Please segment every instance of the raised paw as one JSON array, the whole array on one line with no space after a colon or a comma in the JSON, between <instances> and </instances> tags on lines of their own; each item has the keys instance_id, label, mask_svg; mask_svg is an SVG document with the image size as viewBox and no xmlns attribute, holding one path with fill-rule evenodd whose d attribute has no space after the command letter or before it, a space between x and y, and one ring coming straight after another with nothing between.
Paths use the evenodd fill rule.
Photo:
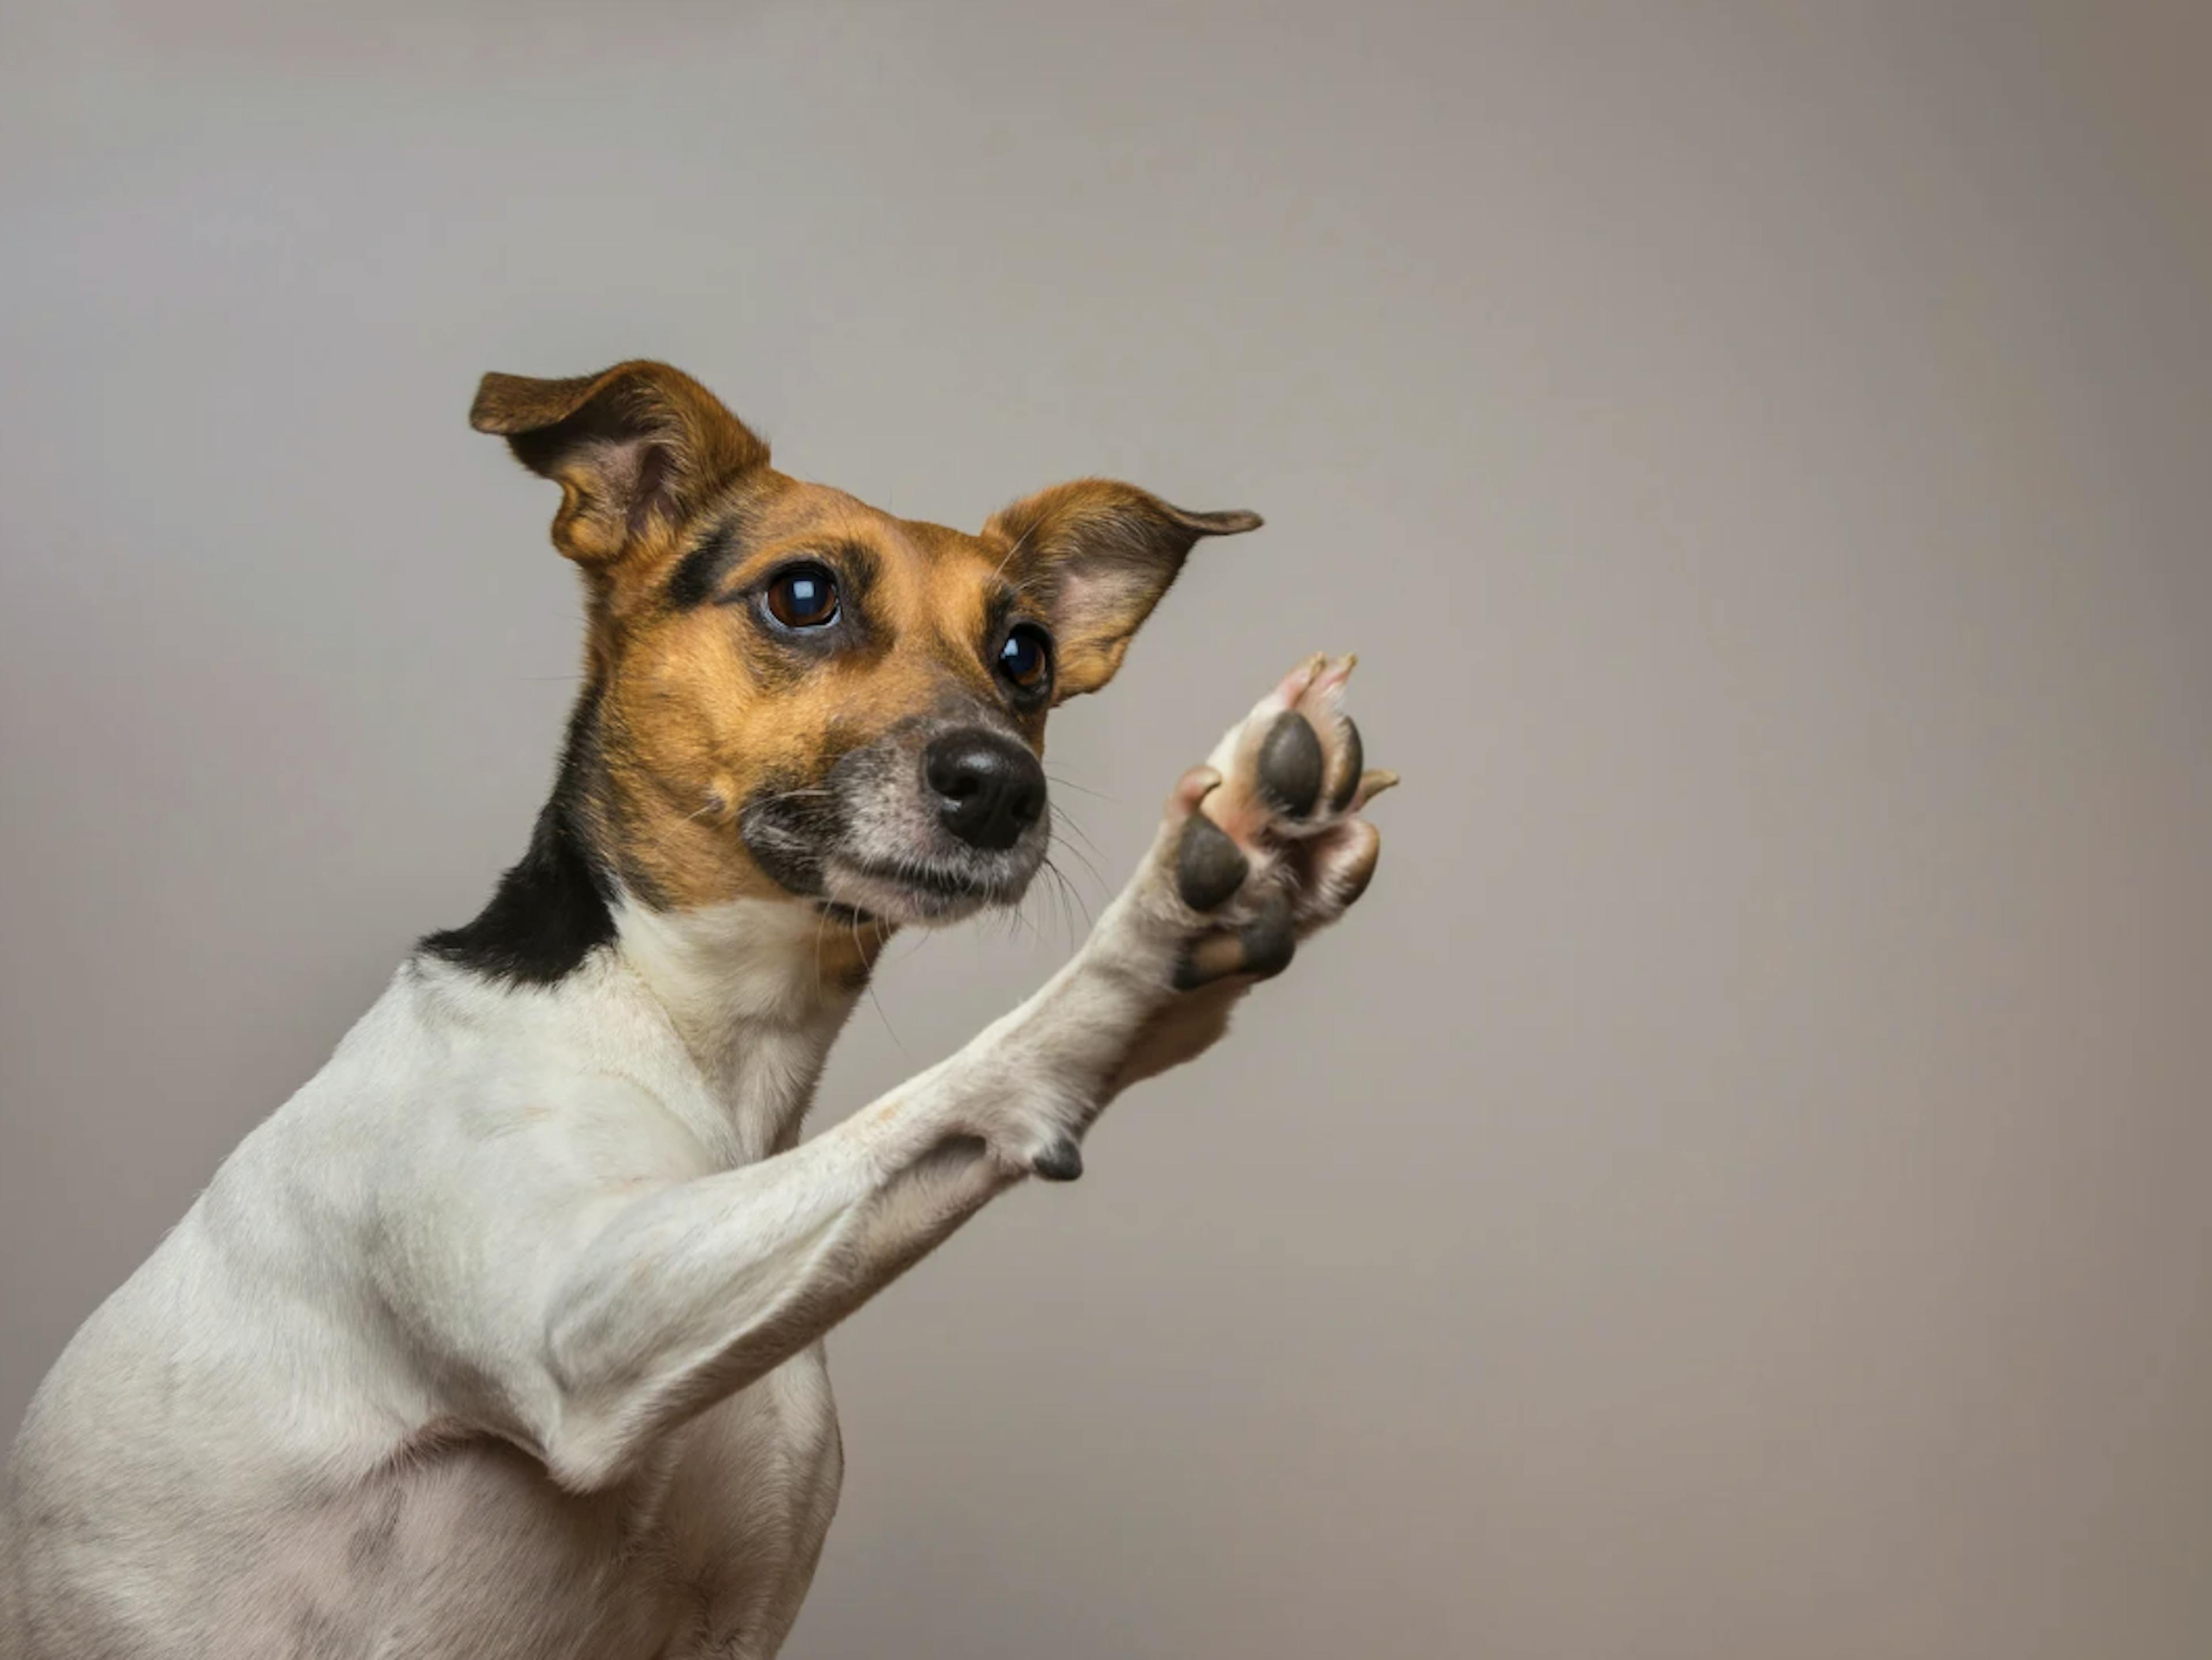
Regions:
<instances>
[{"instance_id":1,"label":"raised paw","mask_svg":"<svg viewBox=\"0 0 2212 1660\"><path fill-rule=\"evenodd\" d=\"M1169 807L1173 854L1168 863L1176 909L1188 925L1174 972L1175 987L1186 991L1237 975L1264 980L1288 967L1297 940L1340 916L1366 889L1379 855L1379 835L1358 813L1373 797L1398 781L1390 772L1366 769L1361 734L1341 705L1355 660L1316 656L1291 672L1224 738L1207 765L1184 775Z\"/></svg>"},{"instance_id":2,"label":"raised paw","mask_svg":"<svg viewBox=\"0 0 2212 1660\"><path fill-rule=\"evenodd\" d=\"M981 1139L1005 1169L1063 1183L1083 1174L1082 1138L1098 1111L1127 1085L1194 1057L1219 1039L1243 992L1289 967L1301 940L1340 916L1364 891L1376 868L1381 838L1361 813L1371 798L1397 781L1394 774L1366 769L1360 734L1341 707L1353 660L1314 657L1285 678L1224 737L1211 759L1179 780L1150 853L1073 962L982 1044L981 1055L954 1057L974 1114L957 1128Z\"/></svg>"}]
</instances>

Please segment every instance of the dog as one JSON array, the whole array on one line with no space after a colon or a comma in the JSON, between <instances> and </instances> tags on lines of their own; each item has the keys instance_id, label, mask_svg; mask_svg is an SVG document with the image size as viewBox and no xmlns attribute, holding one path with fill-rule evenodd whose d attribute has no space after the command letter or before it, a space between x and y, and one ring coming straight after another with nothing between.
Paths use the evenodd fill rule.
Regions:
<instances>
[{"instance_id":1,"label":"dog","mask_svg":"<svg viewBox=\"0 0 2212 1660\"><path fill-rule=\"evenodd\" d=\"M473 921L425 937L320 1072L235 1149L173 1231L79 1331L38 1392L13 1450L0 1520L0 1651L9 1660L406 1657L410 1660L757 1660L779 1650L806 1592L839 1493L842 1456L822 1350L823 1335L1015 1182L1079 1177L1085 1128L1123 1089L1213 1044L1237 1001L1358 897L1376 868L1380 839L1362 810L1395 776L1368 768L1342 701L1352 660L1311 658L1279 682L1172 791L1150 853L1061 971L957 1053L827 1131L799 1140L825 1055L890 934L1017 903L1046 855L1050 818L1041 747L1050 708L1104 685L1198 541L1257 528L1254 514L1185 512L1127 483L1086 478L1001 510L975 535L895 517L771 468L768 447L699 383L665 364L635 361L582 379L484 378L471 419L562 490L551 539L583 573L586 669L550 794L524 854Z\"/></svg>"}]
</instances>

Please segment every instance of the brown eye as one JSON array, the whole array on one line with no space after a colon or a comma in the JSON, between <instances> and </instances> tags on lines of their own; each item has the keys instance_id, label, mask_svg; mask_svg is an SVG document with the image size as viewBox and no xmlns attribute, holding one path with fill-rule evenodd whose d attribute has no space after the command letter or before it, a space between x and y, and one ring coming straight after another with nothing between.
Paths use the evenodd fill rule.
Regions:
<instances>
[{"instance_id":1,"label":"brown eye","mask_svg":"<svg viewBox=\"0 0 2212 1660\"><path fill-rule=\"evenodd\" d=\"M1018 690L1031 693L1038 692L1049 684L1052 666L1050 640L1042 629L1029 623L1017 624L1009 633L998 654L997 666L1001 675Z\"/></svg>"},{"instance_id":2,"label":"brown eye","mask_svg":"<svg viewBox=\"0 0 2212 1660\"><path fill-rule=\"evenodd\" d=\"M792 629L822 628L836 619L838 612L838 597L834 578L825 568L817 563L793 565L776 574L767 588L765 599L768 610L777 623Z\"/></svg>"}]
</instances>

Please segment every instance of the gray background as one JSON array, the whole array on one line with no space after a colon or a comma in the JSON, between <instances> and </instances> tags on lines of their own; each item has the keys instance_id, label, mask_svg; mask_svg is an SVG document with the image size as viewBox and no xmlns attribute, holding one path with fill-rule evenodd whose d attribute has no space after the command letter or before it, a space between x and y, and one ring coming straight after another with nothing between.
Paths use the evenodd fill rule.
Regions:
<instances>
[{"instance_id":1,"label":"gray background","mask_svg":"<svg viewBox=\"0 0 2212 1660\"><path fill-rule=\"evenodd\" d=\"M1206 549L1109 692L1058 717L1051 765L1103 871L1129 867L1172 776L1299 654L1356 647L1371 754L1403 769L1378 886L1206 1061L1130 1099L1099 1130L1083 1184L1008 1198L834 1341L853 1471L796 1656L2200 1657L2212 1649L2212 38L2201 8L2030 4L1474 6L384 6L351 18L17 2L3 25L0 440L0 1419L10 1425L75 1324L145 1254L236 1138L313 1069L419 930L466 917L525 839L574 682L576 596L544 536L552 495L463 423L478 371L574 374L645 352L690 367L776 440L781 463L906 514L970 525L1016 493L1093 469L1271 519L1262 536ZM839 1113L961 1041L1065 956L1071 924L1041 895L1030 922L902 945L832 1066L823 1110Z\"/></svg>"}]
</instances>

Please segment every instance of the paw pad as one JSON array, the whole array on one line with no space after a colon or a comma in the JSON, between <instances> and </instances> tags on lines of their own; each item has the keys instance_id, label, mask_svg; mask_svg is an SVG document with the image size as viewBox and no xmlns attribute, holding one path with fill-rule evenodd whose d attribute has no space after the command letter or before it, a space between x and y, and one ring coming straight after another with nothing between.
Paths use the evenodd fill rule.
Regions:
<instances>
[{"instance_id":1,"label":"paw pad","mask_svg":"<svg viewBox=\"0 0 2212 1660\"><path fill-rule=\"evenodd\" d=\"M1295 921L1289 901L1280 894L1272 896L1253 918L1235 932L1220 932L1201 938L1187 949L1176 971L1174 984L1178 990L1191 990L1234 975L1247 975L1260 980L1273 977L1289 966L1296 952Z\"/></svg>"},{"instance_id":2,"label":"paw pad","mask_svg":"<svg viewBox=\"0 0 2212 1660\"><path fill-rule=\"evenodd\" d=\"M1205 913L1217 909L1236 893L1249 874L1249 861L1233 839L1202 812L1192 812L1182 836L1176 860L1176 883L1182 898L1192 909Z\"/></svg>"},{"instance_id":3,"label":"paw pad","mask_svg":"<svg viewBox=\"0 0 2212 1660\"><path fill-rule=\"evenodd\" d=\"M1320 798L1324 769L1324 755L1320 739L1311 724L1296 710L1287 710L1277 718L1263 739L1258 758L1258 773L1261 784L1276 806L1288 817L1303 818L1311 812Z\"/></svg>"},{"instance_id":4,"label":"paw pad","mask_svg":"<svg viewBox=\"0 0 2212 1660\"><path fill-rule=\"evenodd\" d=\"M1289 898L1279 893L1273 896L1261 911L1240 932L1239 937L1245 956L1245 971L1261 980L1273 977L1288 967L1296 952L1296 937L1293 915Z\"/></svg>"}]
</instances>

